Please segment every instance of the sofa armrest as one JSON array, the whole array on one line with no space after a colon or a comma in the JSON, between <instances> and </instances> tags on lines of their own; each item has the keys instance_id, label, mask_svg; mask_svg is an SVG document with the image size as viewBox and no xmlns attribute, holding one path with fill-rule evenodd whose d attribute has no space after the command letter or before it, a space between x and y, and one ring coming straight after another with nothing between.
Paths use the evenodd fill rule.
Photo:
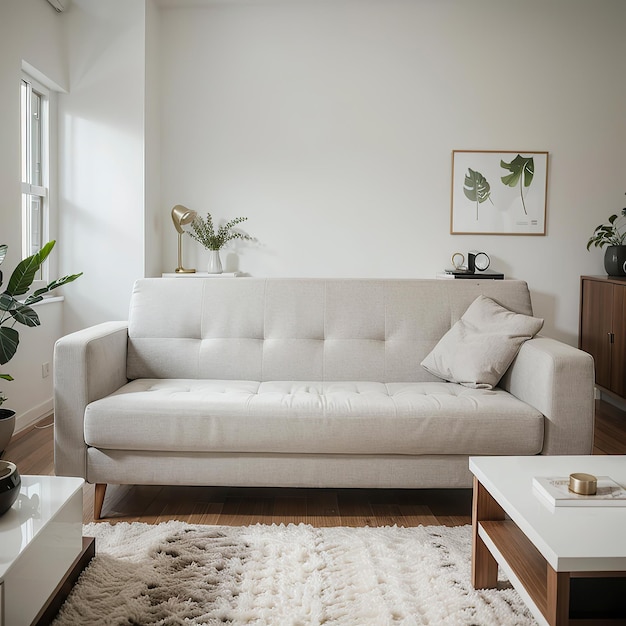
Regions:
<instances>
[{"instance_id":1,"label":"sofa armrest","mask_svg":"<svg viewBox=\"0 0 626 626\"><path fill-rule=\"evenodd\" d=\"M126 376L128 326L127 322L106 322L65 336L57 341L54 350L54 401L55 423L54 461L56 475L86 477L86 455L87 447L84 440L84 418L86 406L91 402L107 396L128 382Z\"/></svg>"},{"instance_id":2,"label":"sofa armrest","mask_svg":"<svg viewBox=\"0 0 626 626\"><path fill-rule=\"evenodd\" d=\"M524 343L513 363L501 381L500 386L516 397L544 413L544 442L541 454L550 455L591 454L593 445L595 403L594 398L595 375L593 358L583 351L556 340L539 336Z\"/></svg>"}]
</instances>

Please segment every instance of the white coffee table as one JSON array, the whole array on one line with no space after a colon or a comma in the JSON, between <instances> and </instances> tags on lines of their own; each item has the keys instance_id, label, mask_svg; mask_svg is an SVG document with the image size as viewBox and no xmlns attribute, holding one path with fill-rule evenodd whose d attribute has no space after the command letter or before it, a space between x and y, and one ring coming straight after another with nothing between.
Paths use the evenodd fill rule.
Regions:
<instances>
[{"instance_id":1,"label":"white coffee table","mask_svg":"<svg viewBox=\"0 0 626 626\"><path fill-rule=\"evenodd\" d=\"M535 456L530 457L470 457L469 467L474 476L472 582L475 588L491 588L497 585L498 565L502 568L539 623L559 626L567 624L626 624L626 506L594 507L553 507L533 490L532 479L536 476L567 476L578 471L599 476L609 476L626 488L626 456Z\"/></svg>"},{"instance_id":2,"label":"white coffee table","mask_svg":"<svg viewBox=\"0 0 626 626\"><path fill-rule=\"evenodd\" d=\"M82 540L82 489L84 482L82 478L43 476L21 476L22 483L18 500L0 519L0 626L17 626L51 622L75 578L94 554L94 539Z\"/></svg>"}]
</instances>

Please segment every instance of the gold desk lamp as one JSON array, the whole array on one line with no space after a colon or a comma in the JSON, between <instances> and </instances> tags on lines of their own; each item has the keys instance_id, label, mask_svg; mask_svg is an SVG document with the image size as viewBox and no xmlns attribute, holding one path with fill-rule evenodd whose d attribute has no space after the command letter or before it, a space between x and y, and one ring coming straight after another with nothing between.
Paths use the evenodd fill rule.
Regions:
<instances>
[{"instance_id":1,"label":"gold desk lamp","mask_svg":"<svg viewBox=\"0 0 626 626\"><path fill-rule=\"evenodd\" d=\"M195 273L197 269L184 269L182 261L182 237L184 233L183 226L187 225L195 219L197 215L196 211L190 210L181 205L177 205L172 208L171 214L173 222L178 234L178 266L175 271L177 273Z\"/></svg>"}]
</instances>

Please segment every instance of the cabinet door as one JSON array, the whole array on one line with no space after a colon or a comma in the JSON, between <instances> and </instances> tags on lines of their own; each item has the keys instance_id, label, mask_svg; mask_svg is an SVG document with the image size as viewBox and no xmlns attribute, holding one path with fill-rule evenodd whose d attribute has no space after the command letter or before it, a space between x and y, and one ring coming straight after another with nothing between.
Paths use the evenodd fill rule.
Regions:
<instances>
[{"instance_id":1,"label":"cabinet door","mask_svg":"<svg viewBox=\"0 0 626 626\"><path fill-rule=\"evenodd\" d=\"M626 383L625 379L626 371L625 363L626 357L626 287L614 285L613 290L612 325L613 336L610 383L610 390L619 395L624 397L626 393Z\"/></svg>"},{"instance_id":2,"label":"cabinet door","mask_svg":"<svg viewBox=\"0 0 626 626\"><path fill-rule=\"evenodd\" d=\"M596 380L597 384L607 389L611 389L611 348L610 337L612 332L613 302L613 284L591 280L582 280L582 305L580 348L593 356L595 364Z\"/></svg>"}]
</instances>

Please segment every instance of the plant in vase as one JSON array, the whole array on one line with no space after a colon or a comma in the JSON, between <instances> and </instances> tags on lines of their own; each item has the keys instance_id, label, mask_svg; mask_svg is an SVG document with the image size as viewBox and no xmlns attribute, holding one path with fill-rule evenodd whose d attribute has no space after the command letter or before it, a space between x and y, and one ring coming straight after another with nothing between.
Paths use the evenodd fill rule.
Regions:
<instances>
[{"instance_id":1,"label":"plant in vase","mask_svg":"<svg viewBox=\"0 0 626 626\"><path fill-rule=\"evenodd\" d=\"M235 239L248 240L252 240L252 237L238 230L233 230L237 225L247 220L247 217L237 217L221 226L215 232L212 216L208 212L206 219L199 216L191 223L192 230L187 233L212 253L208 265L208 273L212 273L217 274L222 273L222 267L219 252L228 242Z\"/></svg>"},{"instance_id":2,"label":"plant in vase","mask_svg":"<svg viewBox=\"0 0 626 626\"><path fill-rule=\"evenodd\" d=\"M51 282L23 299L18 299L29 291L38 271L56 244L54 240L44 245L41 250L21 261L16 267L12 273L5 291L0 294L0 365L4 365L10 361L16 353L19 345L19 333L14 326L18 323L28 327L40 326L40 320L38 315L31 305L41 301L45 294L61 286L76 280L82 273L69 275ZM0 456L13 435L15 421L15 411L0 408ZM7 244L1 244L0 249L0 264L4 261L8 248ZM8 374L0 374L0 379L10 381L14 379ZM7 400L0 392L0 406ZM0 286L2 286L2 275L0 271Z\"/></svg>"},{"instance_id":3,"label":"plant in vase","mask_svg":"<svg viewBox=\"0 0 626 626\"><path fill-rule=\"evenodd\" d=\"M587 243L587 251L592 246L602 248L606 246L604 261L605 270L609 276L626 276L626 246L624 242L626 239L626 207L618 214L613 214L608 218L608 222L597 226Z\"/></svg>"}]
</instances>

